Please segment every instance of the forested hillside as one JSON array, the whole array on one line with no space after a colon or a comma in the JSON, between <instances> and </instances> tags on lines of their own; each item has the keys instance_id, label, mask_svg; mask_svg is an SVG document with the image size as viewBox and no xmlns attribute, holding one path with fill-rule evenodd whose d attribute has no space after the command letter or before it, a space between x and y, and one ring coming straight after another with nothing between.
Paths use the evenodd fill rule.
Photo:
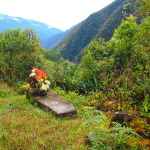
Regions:
<instances>
[{"instance_id":1,"label":"forested hillside","mask_svg":"<svg viewBox=\"0 0 150 150\"><path fill-rule=\"evenodd\" d=\"M76 26L74 26L69 29L61 33L55 35L46 39L42 40L41 39L41 43L42 47L43 47L48 50L49 49L53 49L66 35Z\"/></svg>"},{"instance_id":2,"label":"forested hillside","mask_svg":"<svg viewBox=\"0 0 150 150\"><path fill-rule=\"evenodd\" d=\"M108 41L101 37L97 39L92 39L84 49L82 58L77 64L64 59L58 49L48 51L41 47L39 39L33 30L16 28L10 30L6 30L0 33L0 101L1 105L0 110L0 117L1 121L0 128L2 132L0 135L0 148L5 149L49 149L50 146L53 149L66 149L71 148L75 150L82 149L86 150L91 149L106 150L110 149L117 150L150 150L150 96L150 21L150 1L141 0L137 0L138 4L136 17L133 13L121 20L120 24ZM26 87L28 87L29 75L33 66L46 72L47 78L51 83L51 89L77 107L79 113L75 116L66 118L57 118L50 113L43 111L37 107L36 103L25 98ZM89 135L87 141L84 139ZM78 25L74 31L78 29ZM15 93L12 88L16 91ZM31 123L26 123L28 121Z\"/></svg>"},{"instance_id":3,"label":"forested hillside","mask_svg":"<svg viewBox=\"0 0 150 150\"><path fill-rule=\"evenodd\" d=\"M97 39L100 37L102 37L107 41L112 37L114 30L118 27L121 22L122 19L125 19L126 16L129 16L130 13L134 13L135 0L116 0L111 4L99 11L90 15L87 19L82 22L63 39L55 48L59 49L61 51L62 55L65 59L70 59L68 60L72 61L75 59L79 60L78 59L78 57L81 57L81 54L80 54L84 47L88 46L87 45L91 40L96 38Z\"/></svg>"}]
</instances>

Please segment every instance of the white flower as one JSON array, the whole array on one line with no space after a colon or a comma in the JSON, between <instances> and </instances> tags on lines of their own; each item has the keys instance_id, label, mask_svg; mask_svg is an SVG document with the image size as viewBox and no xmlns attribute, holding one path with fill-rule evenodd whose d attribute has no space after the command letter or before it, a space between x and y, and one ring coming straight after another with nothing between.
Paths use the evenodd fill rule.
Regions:
<instances>
[{"instance_id":1,"label":"white flower","mask_svg":"<svg viewBox=\"0 0 150 150\"><path fill-rule=\"evenodd\" d=\"M44 90L47 91L49 87L49 85L44 84L43 82L40 88L40 90Z\"/></svg>"},{"instance_id":2,"label":"white flower","mask_svg":"<svg viewBox=\"0 0 150 150\"><path fill-rule=\"evenodd\" d=\"M37 76L36 75L36 73L32 73L28 76L33 77Z\"/></svg>"},{"instance_id":3,"label":"white flower","mask_svg":"<svg viewBox=\"0 0 150 150\"><path fill-rule=\"evenodd\" d=\"M36 69L33 69L32 72L33 74Z\"/></svg>"},{"instance_id":4,"label":"white flower","mask_svg":"<svg viewBox=\"0 0 150 150\"><path fill-rule=\"evenodd\" d=\"M50 81L46 80L45 79L45 83L48 85L50 85Z\"/></svg>"}]
</instances>

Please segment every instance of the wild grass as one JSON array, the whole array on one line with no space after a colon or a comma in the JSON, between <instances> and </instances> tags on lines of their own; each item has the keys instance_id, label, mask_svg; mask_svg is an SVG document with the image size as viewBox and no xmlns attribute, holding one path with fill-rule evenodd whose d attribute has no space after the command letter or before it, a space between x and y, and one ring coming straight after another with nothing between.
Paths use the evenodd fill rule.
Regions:
<instances>
[{"instance_id":1,"label":"wild grass","mask_svg":"<svg viewBox=\"0 0 150 150\"><path fill-rule=\"evenodd\" d=\"M60 118L55 116L50 112L43 111L42 109L38 108L36 104L34 105L30 104L28 100L26 99L25 95L17 95L13 90L6 86L1 86L1 88L5 89L6 96L0 98L0 123L1 121L0 128L0 149L5 150L20 150L18 149L25 150L59 150L66 149L77 150L82 149L86 150L87 146L85 145L84 138L86 135L86 129L82 129L82 133L79 129L83 120L80 113L76 116L64 118ZM8 95L8 91L10 94Z\"/></svg>"},{"instance_id":2,"label":"wild grass","mask_svg":"<svg viewBox=\"0 0 150 150\"><path fill-rule=\"evenodd\" d=\"M25 95L19 95L4 83L0 83L0 89L2 89L6 92L0 93L0 149L5 150L85 150L92 149L91 145L86 145L85 142L86 137L91 130L101 127L101 130L106 131L106 136L108 141L111 141L112 131L111 134L107 136L109 130L109 125L110 121L104 114L97 111L92 108L84 107L88 100L85 96L79 95L73 92L67 93L56 88L57 93L63 98L72 103L77 109L78 114L71 117L57 117L50 112L45 111L39 108L36 103L32 104L27 100ZM85 126L83 125L89 122L90 119L93 122ZM106 147L112 146L108 144L112 142L107 142ZM98 137L95 138L99 141ZM97 148L101 150L101 147ZM94 122L99 121L96 123L92 123Z\"/></svg>"}]
</instances>

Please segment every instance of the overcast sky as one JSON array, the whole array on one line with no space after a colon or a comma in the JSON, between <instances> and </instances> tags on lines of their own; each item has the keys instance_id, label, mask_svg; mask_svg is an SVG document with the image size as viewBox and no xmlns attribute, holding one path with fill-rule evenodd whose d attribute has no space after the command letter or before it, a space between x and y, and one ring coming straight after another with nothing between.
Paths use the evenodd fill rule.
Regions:
<instances>
[{"instance_id":1,"label":"overcast sky","mask_svg":"<svg viewBox=\"0 0 150 150\"><path fill-rule=\"evenodd\" d=\"M47 24L53 27L60 28L58 29L64 30L68 29L74 25L75 25L85 19L91 14L103 8L114 1L115 0L1 0L0 7L0 13L6 14L7 15L25 18L36 20Z\"/></svg>"}]
</instances>

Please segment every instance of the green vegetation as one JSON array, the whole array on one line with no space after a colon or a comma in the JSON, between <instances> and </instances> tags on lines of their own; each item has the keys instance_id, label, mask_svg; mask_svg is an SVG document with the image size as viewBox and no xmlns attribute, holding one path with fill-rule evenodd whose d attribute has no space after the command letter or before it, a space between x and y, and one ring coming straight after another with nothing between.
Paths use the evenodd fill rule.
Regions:
<instances>
[{"instance_id":1,"label":"green vegetation","mask_svg":"<svg viewBox=\"0 0 150 150\"><path fill-rule=\"evenodd\" d=\"M32 66L37 65L41 63L41 56L42 50L40 47L39 40L38 38L32 29L27 29L21 30L21 28L15 28L11 30L5 30L4 32L0 33L0 56L1 60L0 65L0 78L9 83L10 85L14 83L15 82L19 81L19 82L24 80L27 79L28 73Z\"/></svg>"},{"instance_id":2,"label":"green vegetation","mask_svg":"<svg viewBox=\"0 0 150 150\"><path fill-rule=\"evenodd\" d=\"M124 19L131 14L133 14L135 12L134 8L136 5L136 4L135 0L116 0L111 4L99 11L90 15L87 19L82 22L70 32L65 36L65 37L55 48L59 49L61 51L62 55L64 58L69 60L70 61L77 61L81 59L82 53L84 48L88 45L91 40L100 38L101 37L105 39L106 41L110 40L113 34L115 29L120 25L122 19Z\"/></svg>"},{"instance_id":3,"label":"green vegetation","mask_svg":"<svg viewBox=\"0 0 150 150\"><path fill-rule=\"evenodd\" d=\"M150 93L149 89L150 81L150 28L150 18L148 14L149 1L143 4L143 0L139 0L140 19L132 15L123 20L120 25L115 31L112 37L109 41L105 41L102 37L97 40L92 40L84 50L84 54L81 60L78 64L64 60L57 49L52 51L47 51L40 47L38 38L32 29L23 29L17 28L0 33L0 104L0 149L58 149L72 149L76 150L97 149L105 150L109 149L118 150L124 150L128 149L133 150L149 150L149 144L150 126L149 122L150 114ZM77 115L65 118L59 118L55 116L50 112L46 112L40 109L37 104L26 99L25 93L30 71L33 67L37 67L47 73L48 79L51 83L51 89L64 99L70 102L76 107L78 111ZM113 118L116 111L122 111L132 116L131 120L127 118L120 123L114 122ZM88 136L86 141L87 134Z\"/></svg>"},{"instance_id":4,"label":"green vegetation","mask_svg":"<svg viewBox=\"0 0 150 150\"><path fill-rule=\"evenodd\" d=\"M117 124L112 128L110 128L110 119L106 117L106 115L100 111L98 111L91 107L84 107L89 100L84 96L79 95L73 92L67 93L57 88L56 90L59 95L72 103L78 110L78 114L72 117L62 118L58 118L50 112L46 112L39 108L38 108L36 102L33 106L25 97L25 95L18 95L9 87L5 84L1 82L0 87L4 89L9 94L4 97L0 94L1 99L0 100L0 122L1 120L0 129L0 149L6 150L21 149L25 149L32 150L30 149L39 150L43 149L48 150L59 150L63 149L82 150L95 149L96 147L99 149L98 144L103 150L110 148L116 149L126 147L124 148L137 149L139 148L144 149L144 144L143 146L140 140L139 141L140 136L133 132L131 128L121 127L121 125ZM89 131L91 132L97 133L94 141L93 136L90 140L94 142L94 147L89 145L85 145L85 137L88 135ZM98 133L102 135L98 143ZM114 141L112 146L112 137ZM134 143L129 142L134 140ZM101 133L95 131L102 131Z\"/></svg>"}]
</instances>

